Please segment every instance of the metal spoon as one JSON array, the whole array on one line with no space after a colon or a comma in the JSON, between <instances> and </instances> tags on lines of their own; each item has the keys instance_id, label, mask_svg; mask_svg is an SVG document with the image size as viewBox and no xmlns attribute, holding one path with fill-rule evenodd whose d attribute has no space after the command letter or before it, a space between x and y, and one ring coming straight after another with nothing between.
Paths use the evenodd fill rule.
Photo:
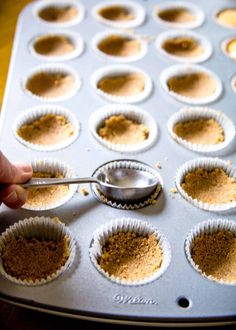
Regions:
<instances>
[{"instance_id":1,"label":"metal spoon","mask_svg":"<svg viewBox=\"0 0 236 330\"><path fill-rule=\"evenodd\" d=\"M33 178L21 186L25 188L34 187L43 187L55 185L67 184L71 184L94 183L98 184L101 192L108 198L113 200L122 201L132 201L141 199L151 194L155 189L160 182L156 176L146 171L137 169L121 168L115 168L99 174L97 177L73 178Z\"/></svg>"}]
</instances>

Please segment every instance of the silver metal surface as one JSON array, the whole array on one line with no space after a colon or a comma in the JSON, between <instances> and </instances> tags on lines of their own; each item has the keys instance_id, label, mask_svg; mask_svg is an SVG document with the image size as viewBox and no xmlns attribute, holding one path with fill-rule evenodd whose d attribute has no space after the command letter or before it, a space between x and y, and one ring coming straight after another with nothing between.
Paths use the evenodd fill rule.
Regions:
<instances>
[{"instance_id":1,"label":"silver metal surface","mask_svg":"<svg viewBox=\"0 0 236 330\"><path fill-rule=\"evenodd\" d=\"M148 150L132 155L132 159L142 161L153 166L159 161L162 168L158 170L164 180L164 189L156 204L139 210L128 211L112 208L96 201L91 193L86 197L78 193L67 203L56 209L48 211L11 210L1 205L0 218L0 232L18 220L34 216L58 216L73 232L78 245L78 256L71 269L56 280L47 285L34 288L18 286L1 277L0 282L0 295L8 300L45 310L74 316L117 321L152 324L204 324L229 322L236 319L236 286L224 285L208 280L195 271L186 259L184 248L184 242L190 230L199 223L208 219L219 218L236 220L235 213L219 215L199 209L191 205L179 195L169 192L174 186L174 179L177 168L188 160L199 157L199 155L180 146L168 135L167 122L170 116L185 105L173 99L162 90L159 80L162 70L176 63L165 58L157 52L154 44L150 43L145 57L133 64L144 70L151 78L155 87L149 98L138 104L143 109L150 113L157 123L159 130L159 136L155 145ZM82 81L82 85L78 93L69 99L58 103L72 111L79 120L81 129L79 138L71 145L66 148L52 152L31 150L16 140L12 130L12 124L20 113L31 107L45 103L26 94L22 88L23 78L34 68L47 62L33 56L27 48L33 38L40 34L58 30L49 27L36 20L32 11L34 3L26 7L21 14L18 22L5 96L1 114L0 133L0 148L12 161L41 159L49 157L67 161L76 171L79 177L86 177L102 164L125 156L101 146L91 135L88 128L89 116L107 102L94 93L89 82L91 75L99 68L112 63L92 51L90 42L95 34L108 29L94 20L90 14L91 8L97 1L89 0L83 2L86 8L86 17L80 24L67 28L82 35L86 45L85 50L81 56L65 63L77 71ZM161 278L147 285L135 287L126 287L112 283L95 270L89 259L88 250L94 231L103 224L113 219L128 216L149 222L164 234L170 243L172 252L172 259L168 269ZM213 15L218 8L235 6L234 1L228 0L188 0L202 8L206 17L205 24L194 30L210 39L214 50L212 56L201 65L215 72L223 82L224 92L220 99L209 106L225 113L236 123L236 95L229 84L236 73L235 62L224 55L221 49L221 42L234 34L233 30L221 27L214 22ZM146 22L134 31L141 36L156 36L167 29L155 23L152 17L152 9L158 2L154 0L136 1L145 7L147 14ZM215 154L217 156L236 163L236 148L234 140L228 149ZM180 306L179 301L182 296L188 300L189 306L185 308Z\"/></svg>"}]
</instances>

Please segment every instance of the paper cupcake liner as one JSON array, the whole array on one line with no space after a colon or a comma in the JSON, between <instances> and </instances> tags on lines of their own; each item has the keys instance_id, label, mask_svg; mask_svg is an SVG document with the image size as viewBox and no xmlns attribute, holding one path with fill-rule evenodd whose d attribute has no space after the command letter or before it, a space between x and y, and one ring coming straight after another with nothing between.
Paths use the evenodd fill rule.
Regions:
<instances>
[{"instance_id":1,"label":"paper cupcake liner","mask_svg":"<svg viewBox=\"0 0 236 330\"><path fill-rule=\"evenodd\" d=\"M207 211L222 212L228 212L234 210L236 207L236 201L222 204L210 204L206 202L203 202L197 199L194 199L186 193L184 189L181 186L184 180L186 174L195 170L198 168L203 168L207 170L211 170L217 168L221 168L225 171L228 176L233 178L236 182L236 167L229 165L226 161L216 158L198 158L186 162L178 168L175 179L175 183L178 190L182 197L187 200L190 204L194 205L194 206Z\"/></svg>"},{"instance_id":2,"label":"paper cupcake liner","mask_svg":"<svg viewBox=\"0 0 236 330\"><path fill-rule=\"evenodd\" d=\"M168 121L167 127L170 134L173 139L178 143L184 147L190 150L201 153L209 153L218 151L223 149L227 147L231 143L235 136L235 127L233 122L222 112L213 109L201 107L187 107L182 109L178 112L172 115ZM224 132L224 136L225 138L223 142L216 144L202 144L192 143L180 137L173 131L174 127L177 123L189 121L203 118L210 119L215 119L222 128Z\"/></svg>"},{"instance_id":3,"label":"paper cupcake liner","mask_svg":"<svg viewBox=\"0 0 236 330\"><path fill-rule=\"evenodd\" d=\"M90 186L93 194L96 199L101 202L114 208L126 210L134 210L143 208L147 206L156 204L160 193L163 187L163 181L161 177L158 172L148 165L142 162L134 160L126 160L114 160L104 164L97 168L92 175L94 177L98 177L99 174L103 173L108 170L115 168L132 168L137 169L148 172L157 177L159 183L156 188L151 194L144 198L140 200L136 201L123 201L125 202L120 201L112 200L103 195L96 184L91 184Z\"/></svg>"},{"instance_id":4,"label":"paper cupcake liner","mask_svg":"<svg viewBox=\"0 0 236 330\"><path fill-rule=\"evenodd\" d=\"M176 30L172 31L168 30L158 35L157 39L156 37L155 45L157 49L162 55L171 60L174 60L178 62L185 63L200 63L206 61L212 54L212 46L208 39L198 33L186 30ZM202 47L203 51L203 53L193 57L185 57L177 56L170 54L164 50L162 46L165 41L176 38L178 37L189 37L197 41L198 44Z\"/></svg>"},{"instance_id":5,"label":"paper cupcake liner","mask_svg":"<svg viewBox=\"0 0 236 330\"><path fill-rule=\"evenodd\" d=\"M118 152L125 153L135 153L140 152L146 150L152 146L157 140L158 132L157 126L154 119L145 111L138 107L130 105L111 104L100 108L90 116L89 121L89 127L90 131L95 139L101 144L107 148ZM145 125L148 129L149 133L148 138L142 142L134 144L125 144L113 143L101 137L98 133L98 129L104 125L106 119L114 115L120 115L122 114L128 118L136 121L141 124Z\"/></svg>"},{"instance_id":6,"label":"paper cupcake liner","mask_svg":"<svg viewBox=\"0 0 236 330\"><path fill-rule=\"evenodd\" d=\"M67 109L63 107L54 105L41 105L43 106L38 106L28 109L21 114L16 120L13 126L13 132L17 140L25 146L35 150L42 151L53 151L62 149L68 146L74 142L78 138L80 127L78 121L73 113ZM23 125L31 123L43 116L48 115L46 114L60 115L65 117L69 123L73 124L74 130L74 134L65 141L56 144L48 145L36 144L25 140L19 136L18 131Z\"/></svg>"},{"instance_id":7,"label":"paper cupcake liner","mask_svg":"<svg viewBox=\"0 0 236 330\"><path fill-rule=\"evenodd\" d=\"M56 159L47 158L45 159L36 159L30 162L33 170L33 172L37 172L48 173L54 174L58 172L65 178L71 178L76 177L75 171L72 168L72 167L65 163ZM29 210L36 211L40 211L52 209L56 208L64 204L70 200L74 195L77 189L78 185L74 184L70 184L69 186L68 184L68 192L62 197L58 200L48 204L46 202L42 205L32 205L26 202L23 206L22 208Z\"/></svg>"},{"instance_id":8,"label":"paper cupcake liner","mask_svg":"<svg viewBox=\"0 0 236 330\"><path fill-rule=\"evenodd\" d=\"M144 8L140 5L136 3L131 1L119 0L114 0L116 1L111 1L101 2L93 7L92 10L92 15L98 22L106 25L113 28L120 28L124 29L133 28L142 25L145 19L146 15ZM134 19L133 19L129 21L113 21L103 18L99 13L100 10L107 7L111 7L109 6L123 6L129 9L134 15Z\"/></svg>"},{"instance_id":9,"label":"paper cupcake liner","mask_svg":"<svg viewBox=\"0 0 236 330\"><path fill-rule=\"evenodd\" d=\"M52 30L51 32L38 35L32 39L29 45L29 50L31 54L41 60L52 61L58 62L67 61L75 58L79 56L83 53L84 47L84 42L81 36L77 33L73 31L58 30L54 32ZM51 37L53 36L61 36L66 38L69 39L74 46L75 48L74 50L64 55L54 56L48 55L44 55L39 53L35 50L34 46L37 40L37 38L46 37Z\"/></svg>"},{"instance_id":10,"label":"paper cupcake liner","mask_svg":"<svg viewBox=\"0 0 236 330\"><path fill-rule=\"evenodd\" d=\"M147 98L150 94L152 90L152 82L149 76L142 70L136 67L128 65L112 65L110 66L102 67L96 71L91 77L90 81L91 85L98 95L110 102L119 103L137 103L142 101ZM101 79L105 77L126 74L131 74L133 73L138 73L143 75L145 80L145 86L142 92L138 94L125 97L126 96L118 96L112 95L102 91L97 87L98 83Z\"/></svg>"},{"instance_id":11,"label":"paper cupcake liner","mask_svg":"<svg viewBox=\"0 0 236 330\"><path fill-rule=\"evenodd\" d=\"M22 285L27 286L35 286L42 285L48 283L56 278L67 270L71 265L73 263L76 251L76 242L72 235L70 231L65 225L58 221L54 218L46 217L33 217L26 219L22 220L9 227L5 232L1 234L0 239L0 256L8 241L14 238L20 237L20 236L28 238L34 237L37 238L42 238L50 240L59 240L66 236L70 252L69 257L64 265L54 273L50 275L48 275L46 279L28 280L21 280L14 277L7 273L4 268L1 256L0 257L0 273L6 278L13 283Z\"/></svg>"},{"instance_id":12,"label":"paper cupcake liner","mask_svg":"<svg viewBox=\"0 0 236 330\"><path fill-rule=\"evenodd\" d=\"M91 43L91 46L94 52L99 55L107 59L117 63L125 63L137 61L145 56L147 52L147 42L139 37L132 34L128 32L123 31L111 30L107 30L99 33L94 36ZM112 35L116 36L130 39L131 40L135 40L139 41L141 47L140 51L136 54L129 56L121 56L109 55L105 53L98 48L99 43L110 36L114 36Z\"/></svg>"},{"instance_id":13,"label":"paper cupcake liner","mask_svg":"<svg viewBox=\"0 0 236 330\"><path fill-rule=\"evenodd\" d=\"M235 9L235 7L233 3L233 1L231 6L227 5L224 7L219 8L214 11L212 17L213 17L213 21L216 21L214 22L224 28L232 30L236 30L236 27L235 27L225 24L219 20L217 16L218 16L219 13L227 9Z\"/></svg>"},{"instance_id":14,"label":"paper cupcake liner","mask_svg":"<svg viewBox=\"0 0 236 330\"><path fill-rule=\"evenodd\" d=\"M227 50L227 45L233 40L235 40L236 42L236 36L231 36L231 37L224 40L223 41L221 44L221 48L224 54L229 58L235 61L236 61L236 52L235 50L233 57Z\"/></svg>"},{"instance_id":15,"label":"paper cupcake liner","mask_svg":"<svg viewBox=\"0 0 236 330\"><path fill-rule=\"evenodd\" d=\"M117 218L103 225L94 233L92 241L90 247L89 251L90 259L95 268L103 275L109 280L118 284L130 286L135 286L147 284L161 277L167 269L170 263L171 259L171 250L170 245L166 238L153 226L146 222L131 218ZM132 281L119 278L112 275L111 276L100 267L98 263L98 259L102 254L102 247L107 243L110 236L120 231L125 232L134 232L140 235L148 235L155 234L162 250L163 254L163 261L160 268L152 275L150 277L140 280Z\"/></svg>"},{"instance_id":16,"label":"paper cupcake liner","mask_svg":"<svg viewBox=\"0 0 236 330\"><path fill-rule=\"evenodd\" d=\"M223 86L221 81L219 77L213 72L203 67L196 65L190 65L178 64L168 67L169 68L163 70L160 77L160 82L163 89L171 96L175 99L181 102L194 105L199 105L212 103L220 97L223 91ZM199 72L207 74L213 78L216 83L216 88L215 92L211 95L207 97L199 98L187 97L179 94L175 92L169 90L167 83L170 78L174 76L180 76L186 74L196 73Z\"/></svg>"},{"instance_id":17,"label":"paper cupcake liner","mask_svg":"<svg viewBox=\"0 0 236 330\"><path fill-rule=\"evenodd\" d=\"M163 2L154 7L153 12L153 17L155 21L159 24L169 28L191 29L197 28L198 27L202 25L205 19L205 16L202 10L197 6L193 4L188 2L180 1L176 2L173 1L169 2ZM166 21L160 18L157 14L160 10L164 10L171 9L173 8L184 8L191 12L196 18L193 22L179 23Z\"/></svg>"},{"instance_id":18,"label":"paper cupcake liner","mask_svg":"<svg viewBox=\"0 0 236 330\"><path fill-rule=\"evenodd\" d=\"M80 2L71 0L59 0L61 1L55 0L39 0L33 7L33 13L34 17L42 23L51 27L62 28L69 27L78 24L84 19L85 13L85 9L83 5ZM68 6L72 6L77 8L78 14L72 19L68 21L62 22L53 22L47 21L43 19L38 15L39 11L50 6L61 7Z\"/></svg>"},{"instance_id":19,"label":"paper cupcake liner","mask_svg":"<svg viewBox=\"0 0 236 330\"><path fill-rule=\"evenodd\" d=\"M71 67L68 66L64 64L57 64L54 63L50 64L46 64L39 66L35 68L23 79L22 83L22 87L25 93L33 97L38 100L39 100L46 102L57 102L66 100L70 98L75 95L80 88L81 86L81 82L76 71ZM66 94L57 96L55 97L45 97L34 94L29 90L26 87L27 81L31 78L40 73L49 73L57 74L55 73L62 74L66 74L72 76L74 80L74 86Z\"/></svg>"},{"instance_id":20,"label":"paper cupcake liner","mask_svg":"<svg viewBox=\"0 0 236 330\"><path fill-rule=\"evenodd\" d=\"M232 78L231 82L231 86L234 92L236 93L236 75Z\"/></svg>"},{"instance_id":21,"label":"paper cupcake liner","mask_svg":"<svg viewBox=\"0 0 236 330\"><path fill-rule=\"evenodd\" d=\"M209 279L217 282L221 284L227 284L236 285L236 280L235 282L219 280L210 275L206 275L200 268L193 260L191 254L192 244L194 240L195 239L199 236L203 234L211 234L218 231L224 230L232 232L236 235L236 224L234 221L230 221L226 219L210 219L210 220L200 223L191 230L187 237L185 241L185 250L186 256L188 260L194 269L203 276Z\"/></svg>"}]
</instances>

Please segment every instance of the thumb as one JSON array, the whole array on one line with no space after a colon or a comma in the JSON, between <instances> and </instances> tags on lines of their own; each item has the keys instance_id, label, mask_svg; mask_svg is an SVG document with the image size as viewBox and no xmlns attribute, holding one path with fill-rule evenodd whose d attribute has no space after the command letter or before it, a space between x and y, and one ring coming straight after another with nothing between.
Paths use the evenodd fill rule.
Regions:
<instances>
[{"instance_id":1,"label":"thumb","mask_svg":"<svg viewBox=\"0 0 236 330\"><path fill-rule=\"evenodd\" d=\"M25 163L13 164L0 152L0 183L8 184L13 183L23 183L30 179L32 176L32 169L30 165L30 164Z\"/></svg>"}]
</instances>

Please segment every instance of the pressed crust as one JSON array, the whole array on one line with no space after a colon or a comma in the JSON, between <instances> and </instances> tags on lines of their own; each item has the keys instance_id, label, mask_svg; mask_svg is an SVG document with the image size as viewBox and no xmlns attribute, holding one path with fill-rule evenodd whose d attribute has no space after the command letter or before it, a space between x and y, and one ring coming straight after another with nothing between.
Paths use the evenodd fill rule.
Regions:
<instances>
[{"instance_id":1,"label":"pressed crust","mask_svg":"<svg viewBox=\"0 0 236 330\"><path fill-rule=\"evenodd\" d=\"M140 52L141 46L140 41L138 40L120 36L116 35L111 35L101 41L98 45L98 49L104 53L108 55L125 57L134 55Z\"/></svg>"},{"instance_id":2,"label":"pressed crust","mask_svg":"<svg viewBox=\"0 0 236 330\"><path fill-rule=\"evenodd\" d=\"M127 144L133 144L140 143L147 139L149 134L148 128L144 125L139 123L135 120L129 119L123 115L114 115L105 120L105 125L99 129L98 134L104 139L112 143Z\"/></svg>"},{"instance_id":3,"label":"pressed crust","mask_svg":"<svg viewBox=\"0 0 236 330\"><path fill-rule=\"evenodd\" d=\"M61 7L53 6L48 6L42 9L38 12L38 16L42 19L49 22L60 23L71 21L73 19L78 15L78 11L76 7L72 6L65 6Z\"/></svg>"},{"instance_id":4,"label":"pressed crust","mask_svg":"<svg viewBox=\"0 0 236 330\"><path fill-rule=\"evenodd\" d=\"M70 53L75 50L75 46L70 39L64 36L60 35L47 35L45 36L37 37L33 47L37 53L46 56L62 56L66 54Z\"/></svg>"},{"instance_id":5,"label":"pressed crust","mask_svg":"<svg viewBox=\"0 0 236 330\"><path fill-rule=\"evenodd\" d=\"M172 38L167 40L163 43L162 48L168 53L175 56L186 57L196 57L202 54L203 53L203 49L198 42L194 38L186 36L182 37L178 37Z\"/></svg>"},{"instance_id":6,"label":"pressed crust","mask_svg":"<svg viewBox=\"0 0 236 330\"><path fill-rule=\"evenodd\" d=\"M129 21L134 19L134 15L132 13L127 7L123 6L117 6L113 5L115 6L108 6L99 10L99 15L103 17L105 19L112 21Z\"/></svg>"},{"instance_id":7,"label":"pressed crust","mask_svg":"<svg viewBox=\"0 0 236 330\"><path fill-rule=\"evenodd\" d=\"M146 236L141 236L133 232L118 232L118 233L111 235L106 245L102 249L102 254L98 262L101 268L111 276L112 275L121 279L132 280L141 280L152 276L161 267L163 260L163 253L155 234L153 234Z\"/></svg>"},{"instance_id":8,"label":"pressed crust","mask_svg":"<svg viewBox=\"0 0 236 330\"><path fill-rule=\"evenodd\" d=\"M181 7L177 7L179 8L173 8L160 10L157 14L162 20L173 23L187 23L192 22L196 20L196 18L187 8Z\"/></svg>"},{"instance_id":9,"label":"pressed crust","mask_svg":"<svg viewBox=\"0 0 236 330\"><path fill-rule=\"evenodd\" d=\"M236 8L228 8L221 10L217 15L217 20L224 25L231 27L236 27Z\"/></svg>"}]
</instances>

